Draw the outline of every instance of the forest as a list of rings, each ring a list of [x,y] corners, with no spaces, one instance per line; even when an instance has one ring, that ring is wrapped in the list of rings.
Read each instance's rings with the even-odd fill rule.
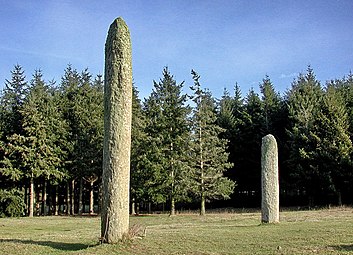
[[[261,207],[261,138],[268,134],[275,135],[279,150],[280,205],[284,207],[309,207],[353,204],[353,146],[353,73],[342,78],[328,81],[323,84],[316,77],[314,70],[308,65],[306,72],[298,75],[282,96],[267,75],[259,84],[260,95],[253,88],[243,96],[239,85],[235,84],[233,91],[224,90],[222,98],[215,98],[202,82],[202,76],[192,69],[193,84],[178,83],[166,66],[162,71],[162,77],[153,83],[153,92],[145,100],[140,99],[137,87],[133,88],[132,144],[131,157],[130,188],[131,213],[148,212],[169,212],[173,214],[182,210],[200,210],[201,215],[211,208],[240,208]],[[94,76],[87,69],[80,71],[68,64],[60,81],[44,81],[42,70],[37,70],[28,80],[22,66],[15,64],[0,96],[0,217],[68,214],[99,213],[100,209],[103,142],[104,90],[103,76]],[[191,88],[191,95],[184,93],[186,85]]]

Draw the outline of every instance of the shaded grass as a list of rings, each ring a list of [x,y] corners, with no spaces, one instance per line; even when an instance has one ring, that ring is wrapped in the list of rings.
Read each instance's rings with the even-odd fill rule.
[[[48,217],[9,219],[0,219],[0,254],[98,254],[236,254],[353,254],[353,208],[335,208],[329,210],[281,212],[281,224],[260,225],[260,212],[246,213],[234,213],[210,214],[203,217],[191,214],[169,217],[165,215],[148,215],[141,217],[130,217],[131,225],[137,224],[146,228],[146,237],[114,245],[98,245],[100,232],[100,219],[89,217]]]

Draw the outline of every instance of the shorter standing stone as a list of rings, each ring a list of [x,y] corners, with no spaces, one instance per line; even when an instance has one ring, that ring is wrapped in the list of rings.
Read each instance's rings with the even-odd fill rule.
[[[261,158],[262,178],[262,223],[279,223],[279,187],[278,164],[278,152],[276,140],[273,135],[269,134],[262,138],[262,146],[261,150],[262,154]]]

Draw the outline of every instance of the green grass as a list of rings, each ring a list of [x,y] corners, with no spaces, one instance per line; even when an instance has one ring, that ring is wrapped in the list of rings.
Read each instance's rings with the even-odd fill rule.
[[[99,255],[104,254],[353,254],[353,208],[335,208],[326,210],[281,212],[281,224],[260,225],[260,213],[226,213],[210,214],[204,217],[191,214],[178,215],[170,218],[166,215],[154,215],[131,217],[131,224],[146,227],[146,236],[142,238],[137,238],[131,241],[114,245],[99,245],[100,227],[100,219],[96,217],[45,217],[9,219],[0,219],[0,254],[91,254]]]

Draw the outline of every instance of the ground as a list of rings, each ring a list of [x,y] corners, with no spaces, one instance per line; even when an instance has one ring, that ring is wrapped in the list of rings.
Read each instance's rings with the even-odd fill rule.
[[[353,254],[353,208],[334,208],[321,210],[303,211],[290,211],[280,212],[281,223],[260,225],[261,217],[260,212],[249,212],[215,213],[202,217],[195,214],[180,214],[175,217],[169,217],[163,214],[155,215],[134,216],[130,218],[130,224],[137,235],[133,240],[114,245],[99,244],[100,228],[100,217],[63,217],[7,218],[0,219],[0,254],[93,254],[234,254]]]

